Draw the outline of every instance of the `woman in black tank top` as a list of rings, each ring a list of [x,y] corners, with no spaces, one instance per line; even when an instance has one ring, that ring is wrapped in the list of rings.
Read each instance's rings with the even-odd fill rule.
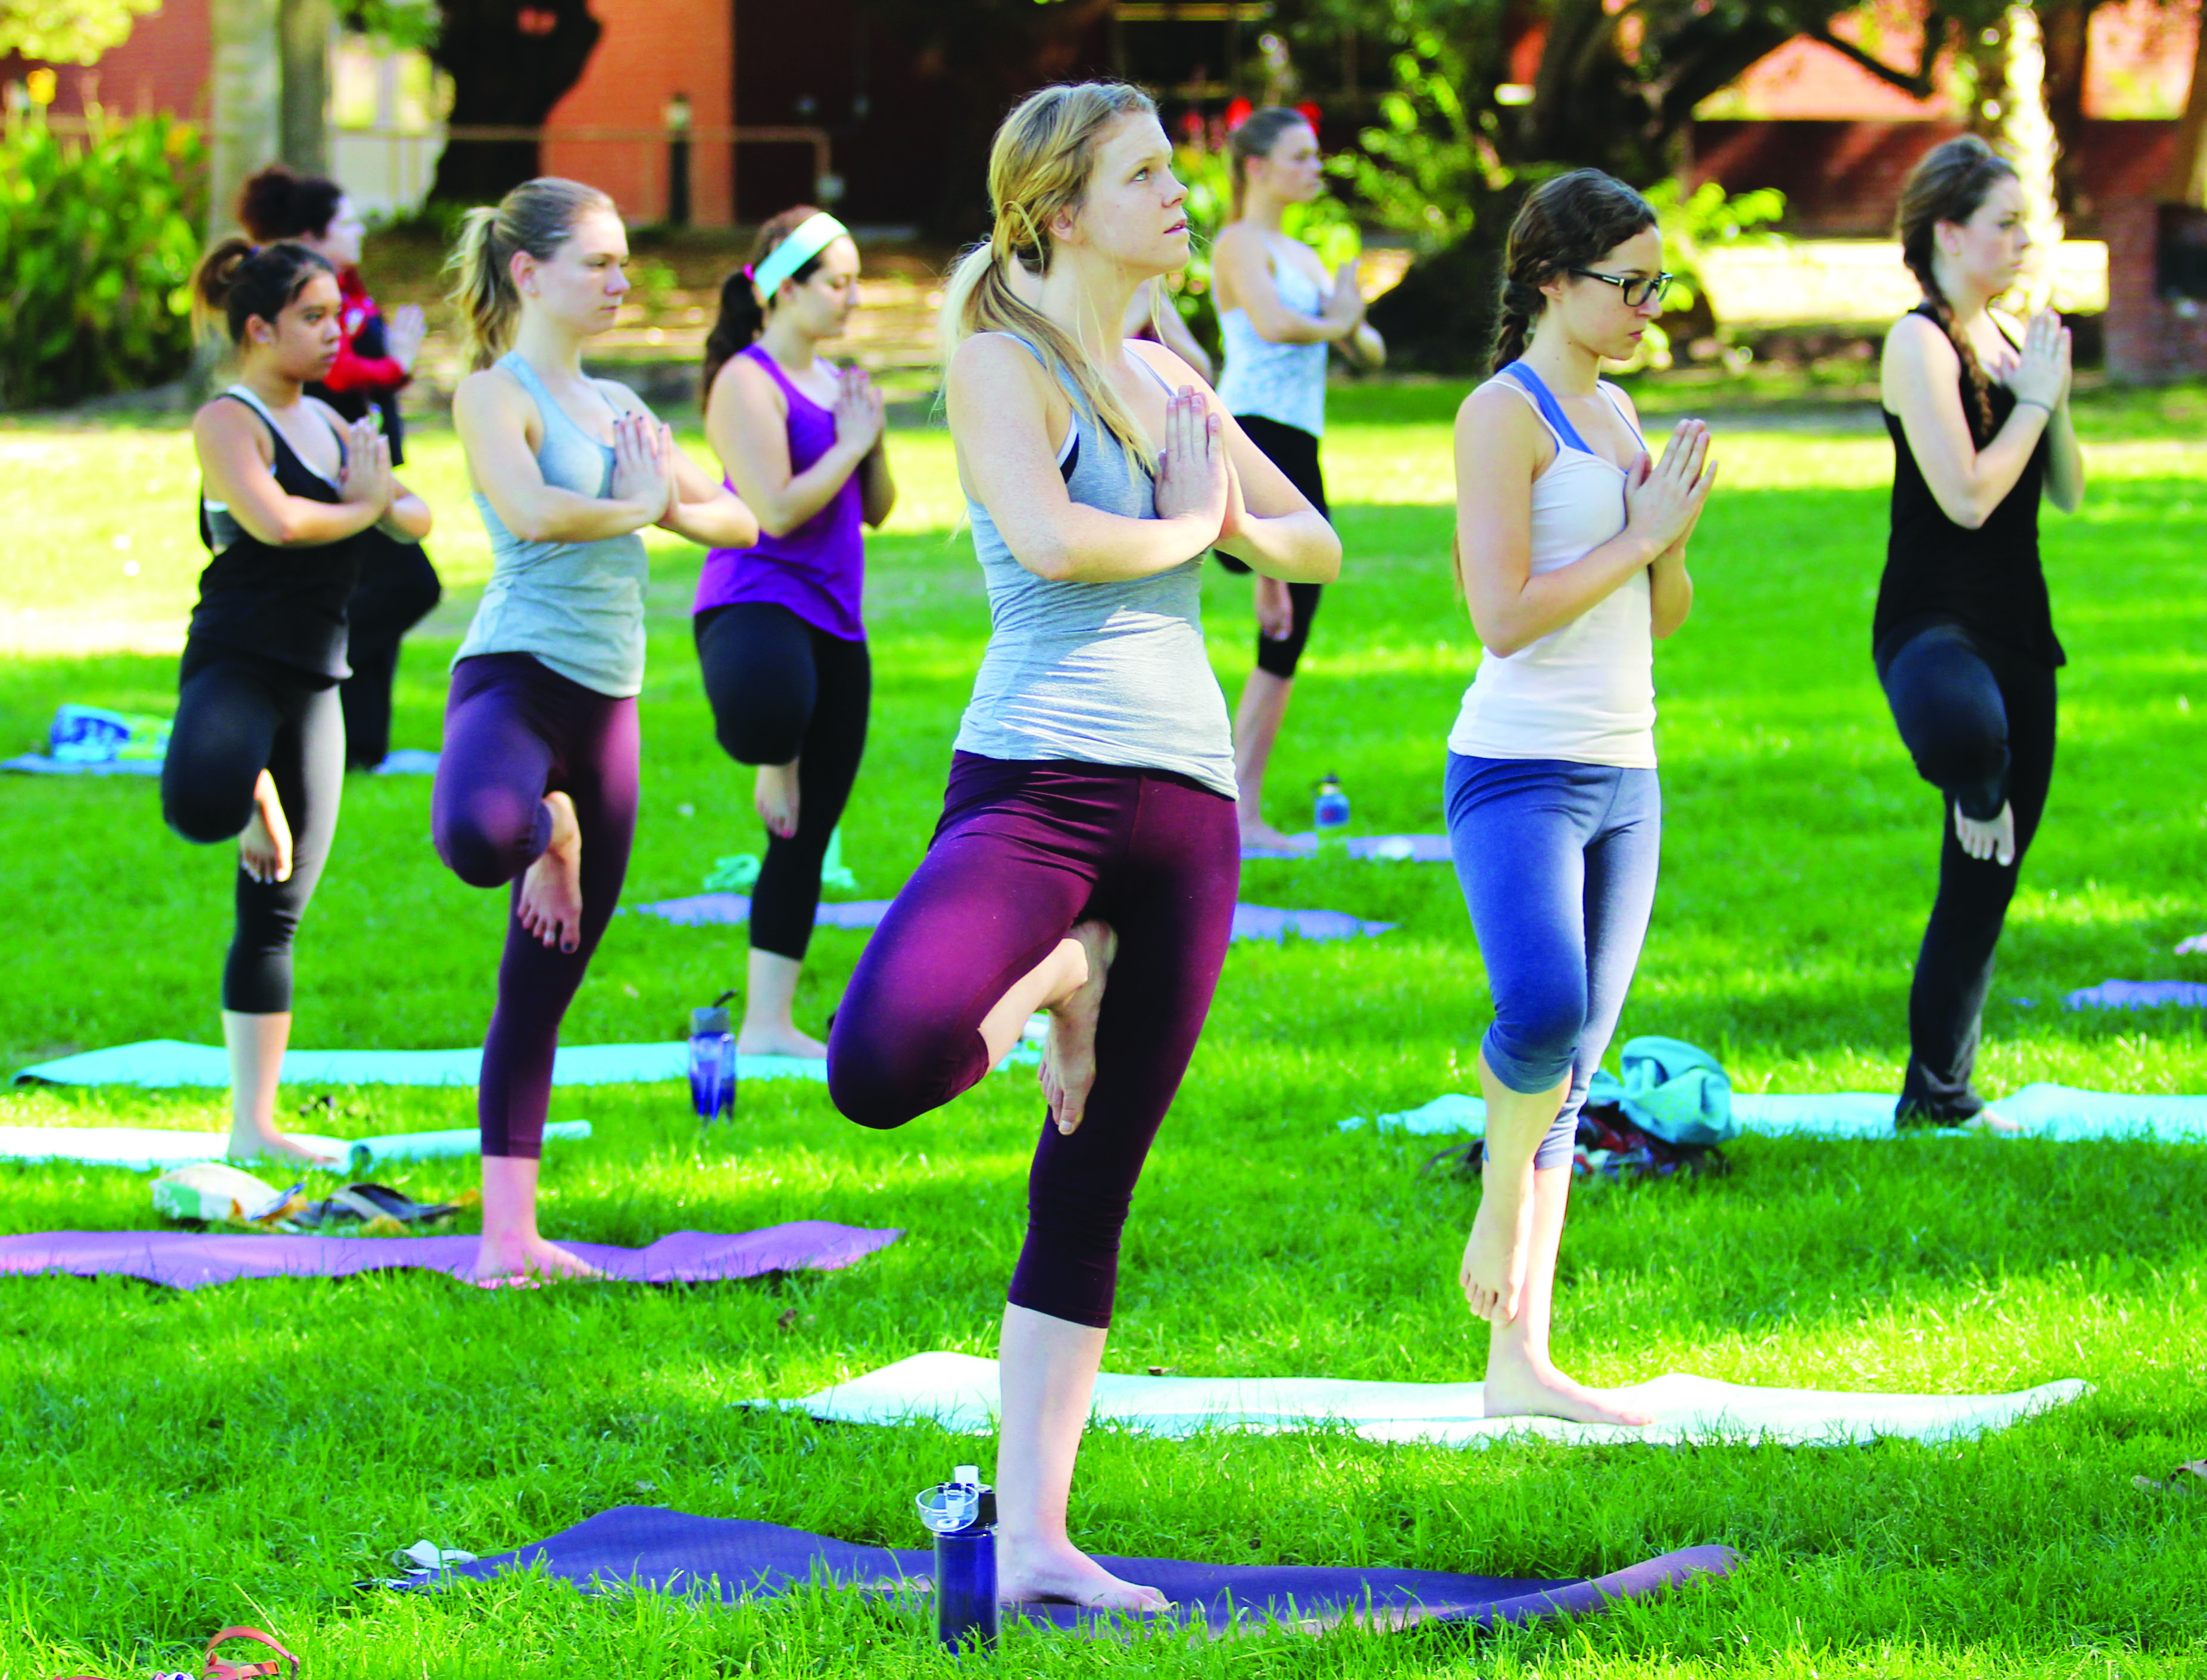
[[[362,547],[370,530],[415,543],[430,529],[428,508],[392,478],[388,447],[366,421],[348,426],[302,388],[326,372],[339,347],[339,289],[326,261],[296,243],[260,247],[232,238],[208,254],[194,281],[200,309],[221,314],[239,358],[239,380],[197,412],[192,429],[203,479],[198,523],[212,558],[203,573],[181,667],[179,705],[162,774],[163,811],[172,828],[194,843],[239,842],[235,930],[223,982],[223,1024],[232,1072],[230,1156],[319,1157],[275,1127],[273,1104],[291,1013],[291,940],[330,851],[344,772],[344,731],[336,685],[348,675],[346,603],[358,579]]]
[[[2055,670],[2066,658],[2055,635],[2038,552],[2037,511],[2042,497],[2068,511],[2082,499],[2083,463],[2068,413],[2070,335],[2049,310],[2032,317],[2019,342],[1988,308],[2019,278],[2029,245],[2021,186],[2012,167],[1973,136],[1934,148],[1910,176],[1898,217],[1905,259],[1927,300],[1891,330],[1881,364],[1884,417],[1897,457],[1888,549],[1873,625],[1873,655],[1899,729],[1922,777],[1941,790],[1943,832],[1939,891],[1917,964],[1910,1002],[1911,1051],[1896,1118],[1950,1125],[1977,1120],[2009,1130],[1971,1085],[1982,1012],[2007,907],[2047,797],[2055,745]]]

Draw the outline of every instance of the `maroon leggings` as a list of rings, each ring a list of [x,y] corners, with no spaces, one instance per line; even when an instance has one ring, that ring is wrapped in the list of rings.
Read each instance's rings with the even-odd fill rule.
[[[990,1069],[979,1024],[1015,981],[1035,967],[1080,920],[1100,918],[1115,930],[1119,943],[1104,994],[1097,1043],[1098,1073],[1081,1126],[1067,1138],[1045,1118],[1029,1179],[1029,1228],[1008,1294],[1013,1305],[1098,1329],[1109,1325],[1121,1235],[1143,1163],[1192,1056],[1223,963],[1238,882],[1239,847],[1235,802],[1175,774],[1069,761],[1002,761],[955,754],[942,818],[927,856],[874,934],[834,1019],[828,1066],[830,1094],[842,1114],[868,1127],[894,1128],[964,1092]]]
[[[465,882],[487,888],[511,882],[512,906],[518,908],[522,876],[549,844],[551,820],[541,802],[549,791],[565,791],[572,801],[580,828],[583,910],[577,948],[571,954],[545,946],[509,914],[495,1007],[486,1037],[477,1100],[483,1157],[540,1157],[559,1025],[618,901],[632,841],[637,804],[639,738],[636,699],[608,697],[559,675],[526,654],[492,654],[467,658],[454,667],[432,804],[433,839],[441,858]]]

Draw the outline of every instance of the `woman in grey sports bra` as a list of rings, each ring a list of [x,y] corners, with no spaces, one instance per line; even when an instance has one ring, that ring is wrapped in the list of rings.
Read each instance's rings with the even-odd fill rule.
[[[758,523],[738,497],[674,447],[670,433],[625,387],[584,376],[580,360],[587,339],[610,326],[628,286],[625,232],[609,198],[578,182],[542,177],[512,189],[496,208],[471,211],[453,260],[456,303],[475,368],[456,392],[453,412],[493,552],[493,572],[456,660],[431,814],[439,855],[470,885],[512,887],[513,905],[478,1086],[483,1170],[483,1229],[475,1275],[485,1282],[530,1274],[584,1275],[591,1269],[536,1230],[536,1181],[559,1025],[617,903],[634,829],[639,767],[636,701],[643,676],[644,528],[655,525],[707,547],[756,542]]]
[[[1198,610],[1201,557],[1216,541],[1270,576],[1323,583],[1337,574],[1340,547],[1331,529],[1171,352],[1115,336],[1133,289],[1187,261],[1186,191],[1170,175],[1170,148],[1149,99],[1129,87],[1091,83],[1037,93],[1006,119],[991,154],[995,234],[960,263],[945,303],[948,409],[990,604],[992,635],[957,742],[943,814],[929,854],[870,942],[834,1019],[827,1070],[834,1101],[859,1123],[892,1128],[954,1098],[1006,1055],[1033,1010],[1052,1016],[1042,1079],[1050,1112],[1030,1180],[1028,1229],[1002,1327],[1002,1440],[997,1473],[1002,1596],[1138,1609],[1163,1605],[1155,1590],[1115,1578],[1071,1544],[1064,1521],[1071,1472],[1110,1318],[1120,1234],[1143,1161],[1193,1052],[1224,957],[1239,871],[1232,755],[1223,698],[1205,654]],[[1040,279],[1024,303],[1010,276],[1015,266]]]

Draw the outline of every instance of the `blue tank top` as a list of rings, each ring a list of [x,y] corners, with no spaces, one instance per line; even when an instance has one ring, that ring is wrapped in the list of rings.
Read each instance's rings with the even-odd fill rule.
[[[955,744],[956,750],[999,760],[1058,759],[1164,770],[1185,775],[1230,799],[1236,794],[1230,730],[1222,692],[1209,663],[1199,614],[1202,554],[1146,578],[1107,583],[1060,582],[1042,578],[1019,564],[984,505],[969,499],[966,507],[990,601],[991,635]],[[1156,518],[1153,480],[1109,431],[1087,415],[1077,389],[1061,374],[1074,412],[1062,461],[1071,499],[1123,517]]]
[[[491,653],[524,653],[579,685],[615,699],[634,697],[643,686],[645,651],[643,604],[649,564],[641,532],[584,542],[521,540],[505,526],[487,499],[478,491],[474,498],[493,545],[493,572],[455,661]],[[539,410],[543,439],[535,457],[545,482],[589,498],[610,499],[614,451],[584,432],[565,411],[520,355],[511,351],[498,361],[528,392]]]

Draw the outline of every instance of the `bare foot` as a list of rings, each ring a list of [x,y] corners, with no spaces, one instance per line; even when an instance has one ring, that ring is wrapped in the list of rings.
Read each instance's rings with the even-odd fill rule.
[[[254,814],[239,836],[241,869],[256,881],[266,885],[289,880],[293,866],[293,840],[272,778],[265,768],[259,775],[254,791]]]
[[[1051,1023],[1038,1076],[1051,1115],[1062,1134],[1069,1135],[1080,1127],[1095,1078],[1095,1036],[1109,966],[1116,954],[1116,932],[1101,921],[1078,924],[1068,936],[1080,945],[1086,961],[1085,978],[1061,1001],[1048,1007]]]
[[[523,927],[548,948],[556,944],[562,952],[571,954],[577,949],[583,904],[579,880],[580,838],[578,823],[571,798],[565,792],[547,793],[543,803],[553,816],[553,833],[547,849],[529,867],[524,877],[517,913]]]
[[[999,1598],[1003,1604],[1067,1603],[1090,1607],[1157,1612],[1171,1608],[1171,1601],[1155,1588],[1121,1581],[1064,1540],[1053,1544],[1023,1544],[999,1539]]]
[[[799,816],[798,761],[794,759],[784,765],[761,765],[756,773],[754,797],[755,808],[771,834],[787,840],[796,834]]]
[[[1606,1391],[1586,1387],[1561,1374],[1546,1358],[1534,1362],[1507,1336],[1497,1336],[1491,1347],[1484,1384],[1484,1410],[1486,1417],[1548,1416],[1578,1422],[1644,1427],[1653,1421],[1651,1415],[1618,1402]]]
[[[1528,1265],[1532,1205],[1528,1182],[1510,1182],[1490,1165],[1484,1173],[1481,1199],[1464,1252],[1458,1280],[1474,1314],[1499,1325],[1516,1319]]]
[[[1987,1107],[1962,1124],[1962,1130],[1987,1132],[2004,1135],[2020,1135],[2024,1130],[2022,1123],[2001,1115],[1991,1107]]]
[[[2015,858],[2014,820],[2011,806],[2005,803],[1995,818],[1983,822],[1965,816],[1957,804],[1953,811],[1957,839],[1968,856],[1979,860],[1992,859],[2003,867],[2013,866]]]
[[[247,1162],[261,1159],[292,1161],[332,1171],[344,1166],[346,1159],[276,1130],[242,1132],[234,1126],[225,1147],[225,1157],[232,1161]]]
[[[1259,816],[1242,822],[1240,826],[1240,843],[1242,848],[1289,852],[1300,852],[1306,849],[1293,838],[1282,833]]]
[[[527,1237],[494,1238],[487,1232],[481,1238],[475,1263],[470,1274],[470,1280],[484,1287],[495,1287],[512,1282],[535,1279],[602,1279],[607,1274],[534,1233]]]
[[[825,1059],[828,1046],[792,1025],[755,1029],[746,1025],[738,1037],[738,1051],[740,1055],[767,1055]]]

